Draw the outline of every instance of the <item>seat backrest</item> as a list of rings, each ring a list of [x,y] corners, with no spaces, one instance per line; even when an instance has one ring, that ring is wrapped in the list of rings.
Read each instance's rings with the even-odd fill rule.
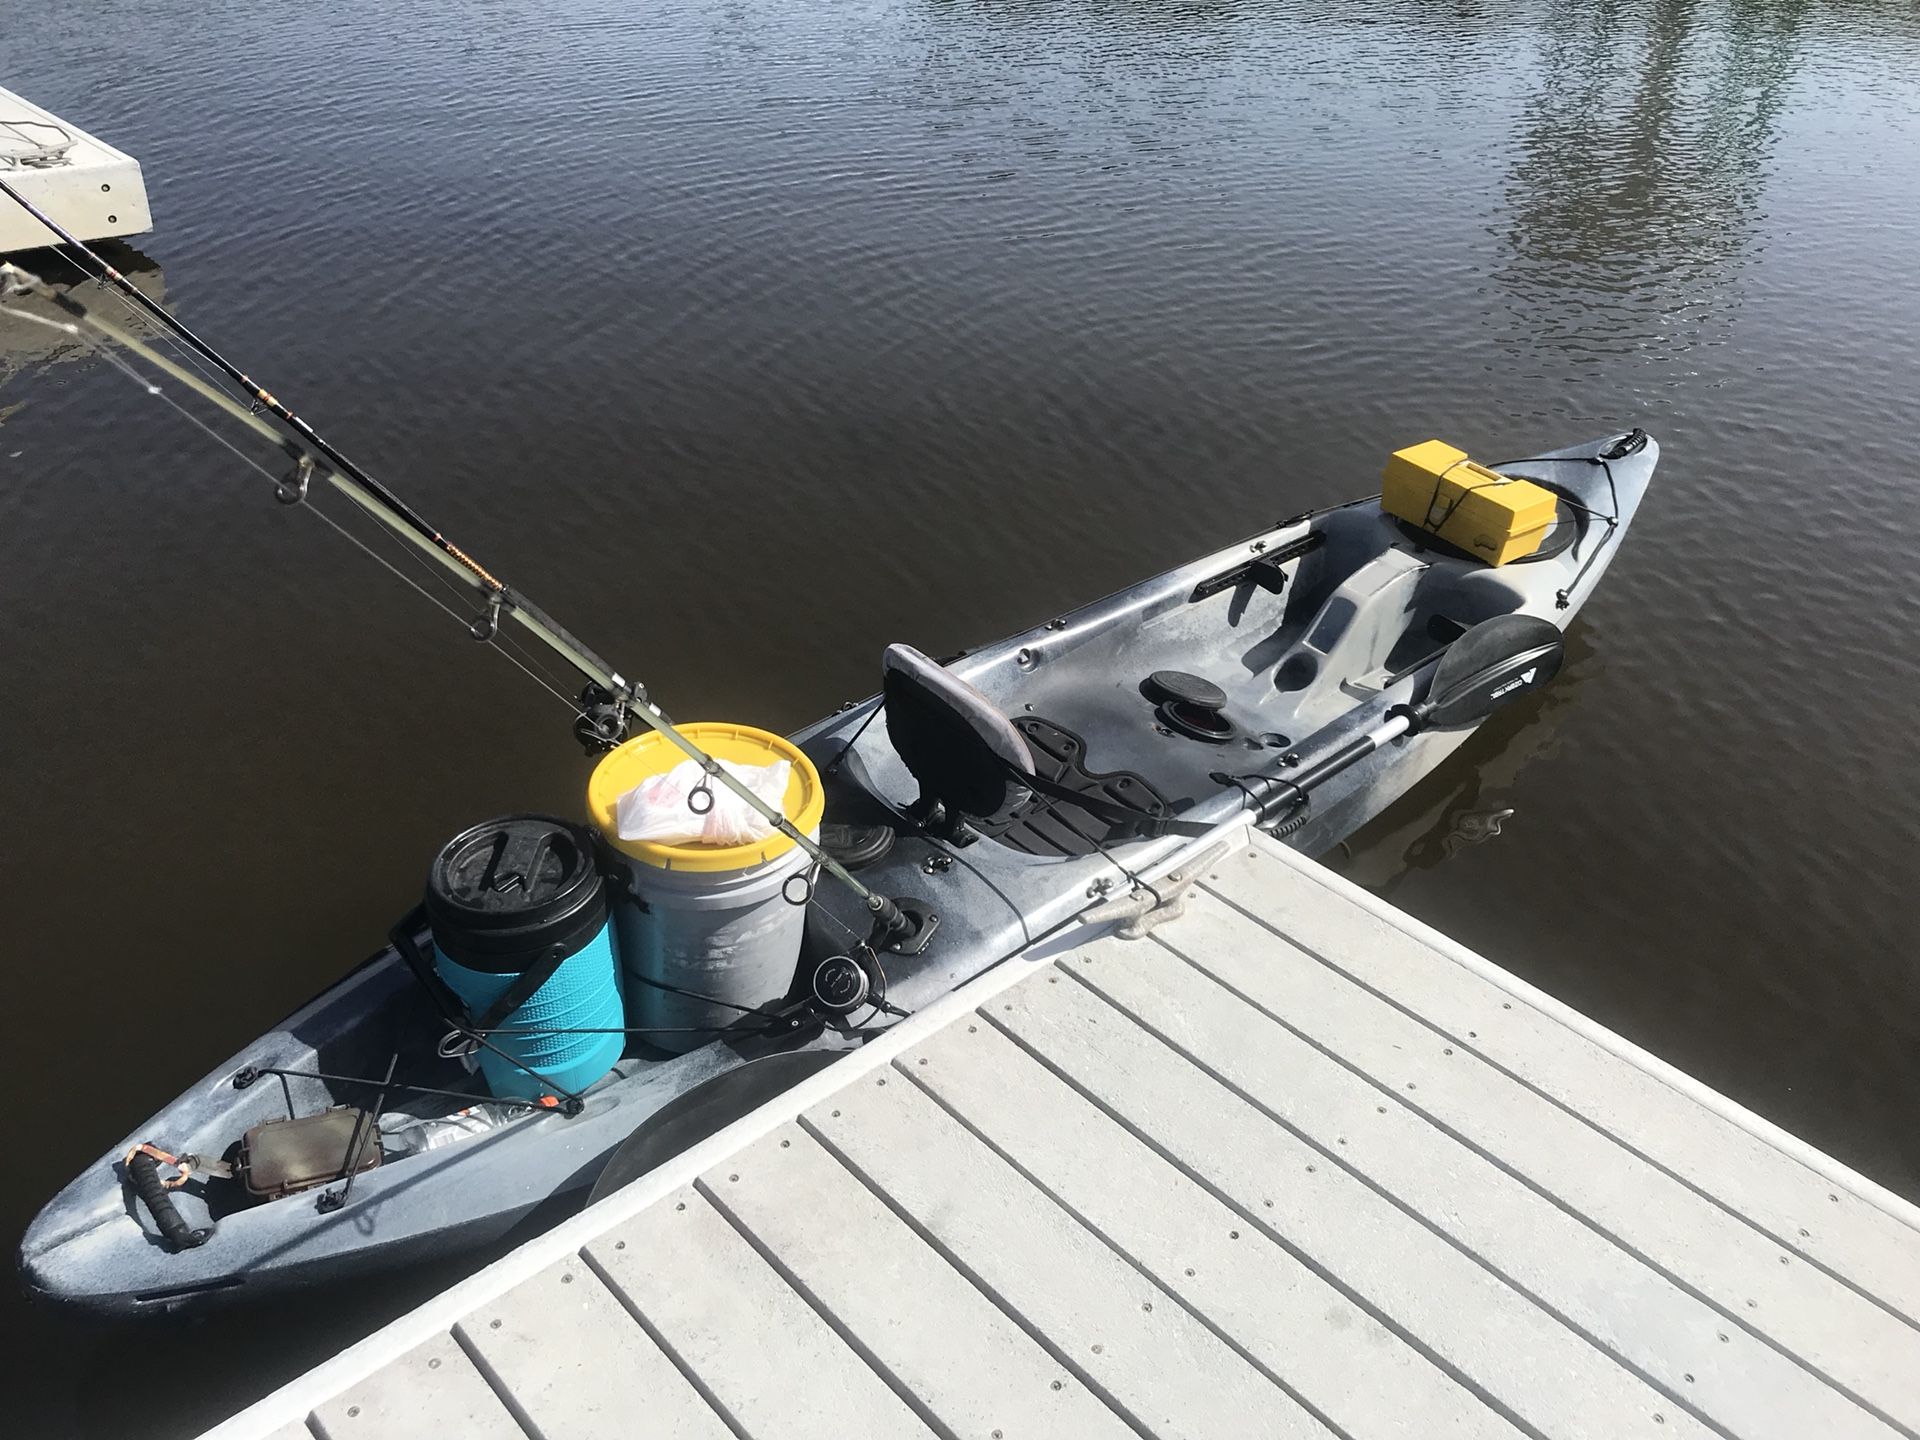
[[[978,690],[912,646],[896,644],[887,648],[883,661],[883,700],[888,730],[895,749],[922,787],[923,794],[975,819],[997,820],[1029,796],[1019,777],[1034,774],[1034,762],[1027,743],[1006,716]]]

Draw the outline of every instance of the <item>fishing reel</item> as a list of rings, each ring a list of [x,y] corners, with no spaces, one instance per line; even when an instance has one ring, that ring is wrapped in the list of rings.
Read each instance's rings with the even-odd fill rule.
[[[830,955],[817,962],[809,982],[809,993],[813,1006],[831,1017],[844,1017],[869,1004],[879,1012],[902,1018],[909,1013],[887,1002],[887,976],[872,948],[863,946],[855,952]]]
[[[597,683],[588,682],[575,702],[579,713],[573,724],[573,734],[589,757],[609,752],[629,738],[633,730],[628,697],[615,695]]]

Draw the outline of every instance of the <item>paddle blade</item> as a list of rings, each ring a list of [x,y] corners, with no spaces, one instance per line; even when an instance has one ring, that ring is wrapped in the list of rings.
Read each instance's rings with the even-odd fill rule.
[[[1436,668],[1426,699],[1416,710],[1420,721],[1429,728],[1460,728],[1479,724],[1504,703],[1547,685],[1559,671],[1565,651],[1562,633],[1552,622],[1536,617],[1509,613],[1476,624],[1449,647]]]

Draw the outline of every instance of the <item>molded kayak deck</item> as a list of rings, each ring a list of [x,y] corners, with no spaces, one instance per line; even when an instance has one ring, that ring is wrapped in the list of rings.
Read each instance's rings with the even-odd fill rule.
[[[1135,942],[1069,927],[217,1427],[215,1437],[564,1436],[849,1436],[1290,1436],[1892,1437],[1920,1430],[1920,1210],[1285,847],[1256,835],[1203,876],[1182,914]]]

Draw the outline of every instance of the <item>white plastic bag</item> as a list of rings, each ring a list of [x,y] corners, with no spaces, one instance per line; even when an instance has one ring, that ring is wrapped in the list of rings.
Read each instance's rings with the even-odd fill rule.
[[[708,778],[698,761],[686,760],[665,773],[650,777],[619,798],[615,809],[617,838],[667,844],[740,845],[763,839],[773,833],[773,825],[725,786]],[[783,759],[762,767],[739,764],[722,759],[719,764],[777,814],[783,809],[792,763]],[[710,798],[710,809],[706,798],[693,796],[697,788]]]

